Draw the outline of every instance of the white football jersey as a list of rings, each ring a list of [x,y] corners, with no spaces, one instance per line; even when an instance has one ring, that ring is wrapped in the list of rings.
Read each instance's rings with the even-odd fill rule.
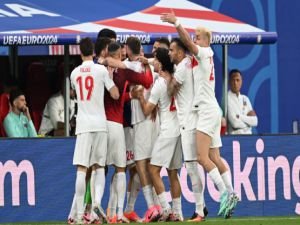
[[[103,65],[96,64],[92,61],[86,61],[72,71],[71,76],[71,82],[72,88],[76,91],[78,106],[78,111],[76,121],[76,134],[88,132],[107,131],[106,118],[104,107],[104,85],[107,90],[109,90],[115,85],[112,79],[110,79],[107,69]]]
[[[179,125],[175,104],[175,100],[168,95],[167,88],[167,82],[164,78],[160,77],[159,77],[154,84],[151,91],[150,97],[148,101],[153,104],[157,105],[158,103],[159,109],[160,127],[160,131],[159,135],[162,137],[170,138],[174,137],[178,137],[180,134]]]
[[[184,127],[184,129],[190,130],[195,128],[196,122],[195,124],[196,115],[192,110],[192,106],[194,94],[194,86],[192,68],[191,60],[189,57],[185,57],[176,67],[175,74],[174,72],[174,77],[179,84],[181,85],[179,90],[176,96],[175,97],[175,101],[177,112],[178,119],[179,121],[180,127]]]
[[[213,57],[214,54],[211,47],[203,47],[197,46],[198,50],[198,54],[193,56],[192,65],[193,69],[194,87],[194,91],[195,93],[193,101],[193,110],[198,110],[219,107],[215,95],[215,73]]]
[[[145,120],[146,118],[142,110],[139,100],[135,99],[132,99],[131,102],[131,121],[132,125],[136,124]],[[130,61],[127,59],[123,61],[127,68],[136,72],[139,73],[143,72],[145,70],[143,64],[139,61]],[[146,100],[148,100],[150,95],[151,88],[149,89],[144,88],[144,96]],[[132,85],[131,89],[133,87]]]

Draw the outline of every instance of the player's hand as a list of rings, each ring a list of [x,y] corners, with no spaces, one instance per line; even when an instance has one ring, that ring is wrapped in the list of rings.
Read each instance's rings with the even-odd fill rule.
[[[142,94],[143,96],[144,88],[142,85],[136,85],[131,91],[131,97],[137,99],[139,99],[141,96]]]
[[[146,65],[150,64],[148,62],[148,59],[147,58],[143,56],[139,56],[139,60],[142,64]]]
[[[24,105],[23,112],[28,119],[29,120],[31,120],[30,111],[29,113],[29,109],[26,105],[25,107]]]
[[[108,66],[107,69],[109,73],[110,78],[113,79],[113,74],[115,70],[114,68]]]
[[[160,17],[163,22],[167,22],[172,24],[176,24],[175,23],[177,19],[173,10],[172,9],[170,13],[162,13],[161,17]]]

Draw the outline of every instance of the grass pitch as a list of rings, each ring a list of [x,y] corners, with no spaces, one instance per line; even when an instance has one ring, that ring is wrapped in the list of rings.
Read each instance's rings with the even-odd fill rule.
[[[237,217],[226,220],[221,218],[209,218],[204,222],[201,223],[204,225],[300,225],[300,216],[295,216],[291,217]],[[58,221],[56,222],[35,222],[13,223],[2,223],[0,224],[7,225],[37,225],[41,224],[46,225],[63,225],[68,224],[65,222]],[[183,222],[166,222],[162,223],[150,223],[153,224],[174,225],[176,225],[197,224],[195,223]],[[133,225],[138,225],[138,223],[129,223]]]

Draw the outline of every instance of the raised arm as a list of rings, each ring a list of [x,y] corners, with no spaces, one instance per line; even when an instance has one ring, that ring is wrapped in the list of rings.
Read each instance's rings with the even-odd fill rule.
[[[174,25],[175,26],[180,38],[185,45],[188,49],[193,55],[197,55],[198,53],[198,49],[196,45],[191,38],[190,35],[180,23],[172,10],[171,13],[164,13],[162,14],[161,19],[163,22],[167,22]]]

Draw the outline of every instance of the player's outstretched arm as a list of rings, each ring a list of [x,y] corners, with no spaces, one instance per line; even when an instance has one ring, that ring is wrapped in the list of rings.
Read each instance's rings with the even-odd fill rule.
[[[180,38],[185,45],[192,54],[197,55],[198,53],[198,49],[196,45],[194,43],[189,34],[181,24],[175,15],[173,11],[169,12],[171,13],[164,13],[161,15],[161,19],[163,22],[167,22],[174,25],[175,26]]]
[[[127,68],[125,64],[121,61],[113,58],[112,57],[108,57],[106,58],[101,61],[100,60],[100,64],[102,64],[106,66],[109,66],[115,68],[125,69]]]

